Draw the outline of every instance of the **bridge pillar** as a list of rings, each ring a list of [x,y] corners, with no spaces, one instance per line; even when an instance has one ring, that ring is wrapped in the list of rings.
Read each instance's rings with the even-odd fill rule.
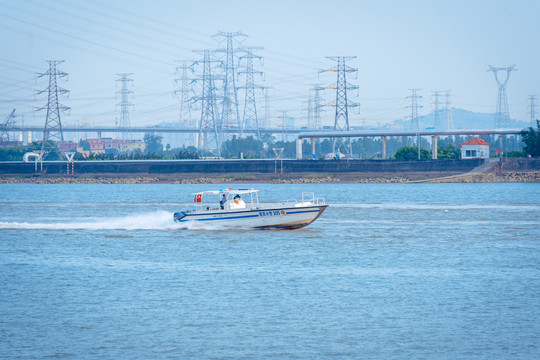
[[[387,136],[383,136],[381,137],[382,143],[382,150],[381,157],[382,159],[386,159],[386,148]]]
[[[435,159],[435,161],[438,157],[438,135],[432,135],[432,159]]]
[[[311,140],[311,153],[312,159],[316,159],[315,147],[316,143],[316,138],[312,137]]]
[[[499,149],[500,149],[499,153],[499,157],[502,158],[503,156],[503,134],[500,134],[499,137]]]
[[[297,160],[301,160],[302,158],[302,145],[303,139],[299,138],[297,138],[296,141],[296,158]]]

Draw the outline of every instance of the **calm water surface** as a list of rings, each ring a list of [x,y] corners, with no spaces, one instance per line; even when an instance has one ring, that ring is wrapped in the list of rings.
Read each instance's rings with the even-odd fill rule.
[[[536,184],[376,184],[258,185],[263,202],[301,197],[302,191],[314,191],[331,205],[313,225],[296,231],[243,231],[183,228],[172,223],[172,212],[192,206],[192,193],[230,185],[52,185],[0,184],[0,358],[105,358],[136,359],[169,358],[195,359],[252,358],[332,359],[355,358],[540,359],[540,186]]]

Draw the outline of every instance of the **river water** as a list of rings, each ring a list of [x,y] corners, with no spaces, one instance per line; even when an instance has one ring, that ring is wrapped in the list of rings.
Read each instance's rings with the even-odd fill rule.
[[[261,190],[261,202],[300,198],[303,191],[313,191],[331,205],[318,220],[306,228],[292,231],[246,231],[183,227],[172,223],[172,212],[191,207],[194,192],[227,187],[231,185],[182,185],[160,184],[129,185],[71,184],[62,185],[0,184],[0,358],[103,358],[138,359],[165,358],[196,359],[250,358],[332,359],[355,358],[540,359],[540,188],[539,184],[499,183],[495,184],[317,184],[313,185],[249,184],[234,186],[240,188],[255,186]]]

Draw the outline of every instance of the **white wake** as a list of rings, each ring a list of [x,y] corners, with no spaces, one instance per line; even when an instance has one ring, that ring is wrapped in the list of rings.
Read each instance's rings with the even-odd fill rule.
[[[127,216],[110,218],[96,219],[89,221],[62,222],[42,223],[20,222],[0,222],[0,229],[34,229],[57,230],[72,229],[91,230],[165,230],[188,229],[189,225],[175,223],[173,220],[173,213],[165,211],[155,211],[153,212],[136,214]]]

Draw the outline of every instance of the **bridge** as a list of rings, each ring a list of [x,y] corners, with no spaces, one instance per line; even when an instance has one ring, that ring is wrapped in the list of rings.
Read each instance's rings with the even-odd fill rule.
[[[312,154],[315,154],[315,139],[320,138],[331,138],[346,137],[350,138],[365,137],[381,137],[382,141],[382,158],[386,159],[386,142],[388,137],[405,136],[414,136],[418,137],[425,136],[432,136],[432,159],[437,159],[437,144],[439,136],[466,135],[499,135],[499,147],[502,151],[502,143],[503,135],[519,134],[524,129],[457,129],[455,130],[411,130],[407,131],[399,130],[371,130],[349,131],[306,131],[298,134],[296,142],[296,159],[302,159],[302,145],[303,139],[311,139]]]
[[[502,151],[502,140],[504,135],[517,135],[524,129],[471,129],[437,130],[432,129],[420,130],[364,130],[342,131],[327,130],[317,131],[306,129],[289,129],[267,128],[265,129],[259,129],[259,133],[268,134],[290,134],[297,135],[296,144],[296,159],[302,159],[302,143],[304,139],[311,139],[312,153],[315,153],[315,139],[320,138],[330,138],[347,137],[351,138],[366,137],[381,137],[382,141],[382,159],[386,158],[386,142],[388,137],[413,136],[419,137],[424,136],[431,136],[432,140],[432,158],[437,160],[437,142],[439,136],[466,135],[499,135],[499,147]],[[198,133],[201,129],[194,127],[175,128],[161,127],[134,127],[122,129],[115,127],[83,126],[85,127],[63,127],[62,132],[96,132],[100,138],[102,133],[117,133],[121,132],[140,133]],[[33,126],[22,126],[11,129],[7,131],[28,132],[38,132],[43,131],[43,127]],[[232,134],[239,134],[241,129],[235,128],[225,128],[222,132]],[[256,135],[257,130],[251,129],[245,129],[243,133]]]
[[[193,127],[186,127],[180,128],[170,127],[137,127],[123,128],[111,127],[89,126],[78,127],[66,126],[62,126],[62,132],[97,132],[99,137],[103,133],[118,133],[122,132],[137,133],[148,133],[152,132],[156,133],[199,133],[199,128]],[[298,134],[304,132],[312,131],[313,130],[301,129],[285,129],[274,128],[270,129],[260,129],[259,133],[273,133]],[[44,128],[37,126],[19,126],[16,128],[8,129],[8,131],[39,132],[43,132]],[[226,128],[222,130],[224,133],[239,134],[241,131],[237,128]],[[241,132],[249,134],[257,134],[257,129],[245,129]]]

